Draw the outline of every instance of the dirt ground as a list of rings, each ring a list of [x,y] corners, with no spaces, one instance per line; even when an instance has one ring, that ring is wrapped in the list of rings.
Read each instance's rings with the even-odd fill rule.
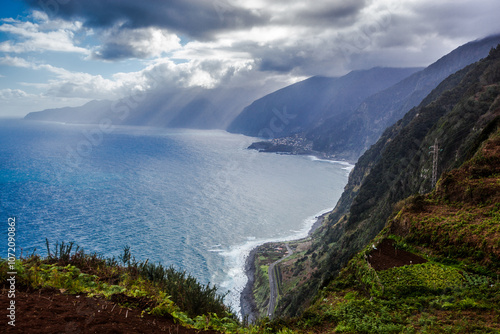
[[[377,271],[398,267],[407,265],[424,263],[428,261],[419,256],[409,252],[400,249],[396,249],[393,245],[393,241],[388,239],[384,239],[370,254],[368,260],[371,266]]]
[[[218,332],[212,331],[201,331],[185,328],[175,323],[172,319],[155,317],[147,314],[142,314],[140,309],[123,307],[112,301],[98,298],[90,298],[83,295],[74,295],[62,294],[58,291],[48,289],[29,291],[17,291],[15,298],[15,327],[8,324],[7,307],[12,299],[8,299],[7,290],[3,289],[0,294],[0,306],[2,322],[0,326],[0,333],[69,333],[73,334],[94,333],[104,334],[109,333],[170,333],[174,334],[195,333],[205,333],[210,334]]]

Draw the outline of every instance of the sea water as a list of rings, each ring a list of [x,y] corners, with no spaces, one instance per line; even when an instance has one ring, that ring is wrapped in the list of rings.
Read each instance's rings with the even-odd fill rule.
[[[17,225],[17,256],[35,251],[46,255],[45,238],[52,242],[74,242],[89,252],[96,252],[109,256],[118,256],[127,244],[137,260],[148,260],[187,271],[201,282],[215,284],[221,293],[229,291],[226,301],[236,313],[240,311],[240,294],[246,283],[244,268],[245,259],[251,249],[265,242],[305,237],[317,216],[334,206],[346,183],[351,165],[301,156],[266,154],[246,149],[254,139],[217,130],[177,130],[157,128],[59,124],[16,120],[0,120],[0,221],[7,222],[9,217],[15,217]],[[0,238],[6,241],[7,227],[0,228]]]

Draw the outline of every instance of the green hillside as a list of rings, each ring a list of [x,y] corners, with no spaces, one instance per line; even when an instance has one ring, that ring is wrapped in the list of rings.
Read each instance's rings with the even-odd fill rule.
[[[285,278],[292,277],[293,284],[283,283],[285,289],[279,299],[276,313],[284,316],[295,316],[301,314],[310,303],[315,295],[340,273],[341,269],[383,229],[398,203],[412,195],[429,193],[433,188],[432,181],[434,154],[430,153],[438,141],[437,176],[455,169],[474,156],[480,146],[496,129],[500,112],[500,48],[492,50],[487,58],[454,74],[441,83],[419,106],[413,109],[401,120],[385,131],[380,140],[361,157],[352,172],[344,192],[336,207],[325,220],[323,225],[303,249],[287,260],[280,264]]]
[[[337,277],[320,290],[313,303],[294,324],[304,332],[391,333],[500,333],[500,129],[497,121],[495,133],[481,147],[477,154],[460,168],[444,174],[434,191],[426,195],[415,195],[397,204],[398,211],[376,237],[350,260]]]

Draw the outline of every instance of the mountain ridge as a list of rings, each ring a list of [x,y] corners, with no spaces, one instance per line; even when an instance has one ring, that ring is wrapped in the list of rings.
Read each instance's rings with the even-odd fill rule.
[[[500,43],[500,35],[495,35],[467,43],[459,47],[419,72],[403,80],[399,83],[367,99],[349,118],[348,123],[359,124],[355,119],[360,118],[364,120],[363,126],[350,132],[348,136],[341,138],[352,146],[359,145],[358,156],[375,143],[385,129],[404,116],[407,111],[416,106],[441,82],[447,77],[464,67],[479,60],[487,55],[491,48]],[[342,144],[337,144],[326,151],[332,154],[339,155],[342,151]],[[313,148],[320,151],[321,133],[320,137],[310,138],[313,142]],[[336,134],[333,140],[341,140],[337,130],[329,133]],[[393,101],[395,96],[400,97],[400,100]],[[388,101],[388,103],[379,103],[382,101]]]
[[[244,109],[227,128],[228,132],[245,134],[249,136],[273,138],[282,137],[297,133],[303,132],[310,128],[314,127],[333,115],[340,116],[350,113],[361,103],[363,99],[376,92],[388,87],[420,69],[421,68],[402,68],[376,67],[371,69],[352,71],[343,76],[331,78],[320,76],[315,76],[305,80],[286,87],[267,95],[255,101]],[[286,120],[282,120],[281,128],[273,130],[273,124],[277,111],[286,111],[289,116]]]
[[[259,143],[256,148],[266,152],[273,152],[280,151],[309,154],[313,153],[327,157],[349,161],[356,161],[370,146],[374,144],[386,128],[402,118],[407,111],[416,106],[444,79],[462,68],[487,56],[490,49],[500,43],[500,35],[495,35],[467,43],[459,47],[422,70],[414,73],[382,91],[367,96],[356,109],[349,113],[340,114],[327,119],[319,125],[299,134],[297,138],[289,137],[285,140],[276,140],[266,144]],[[311,148],[305,149],[300,143],[304,143]],[[283,141],[291,143],[285,146],[281,145]]]
[[[384,228],[387,220],[393,211],[395,204],[413,194],[429,192],[433,188],[431,175],[433,160],[428,151],[438,137],[440,154],[438,175],[451,169],[456,168],[472,156],[484,139],[496,126],[500,112],[500,47],[497,47],[484,59],[463,69],[447,78],[417,107],[408,112],[402,120],[386,130],[381,138],[361,157],[350,175],[348,183],[341,198],[322,226],[313,237],[311,246],[303,253],[301,258],[311,265],[310,254],[314,255],[314,269],[310,268],[307,280],[281,297],[277,307],[280,314],[289,316],[298,314],[317,291],[338,274],[356,252],[361,249]]]

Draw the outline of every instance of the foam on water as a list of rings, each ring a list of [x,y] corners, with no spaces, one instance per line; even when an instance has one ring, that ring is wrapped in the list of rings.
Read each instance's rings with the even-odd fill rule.
[[[311,161],[315,161],[324,162],[335,164],[344,165],[345,167],[341,168],[348,171],[349,173],[354,167],[355,166],[349,163],[350,162],[333,160],[326,159],[322,159],[315,156],[307,156],[309,157]]]

